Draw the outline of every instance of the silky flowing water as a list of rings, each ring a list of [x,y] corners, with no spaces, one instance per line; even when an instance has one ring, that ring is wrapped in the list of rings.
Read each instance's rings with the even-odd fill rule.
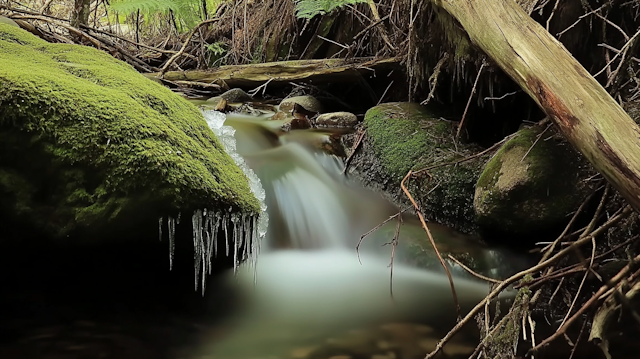
[[[205,344],[199,353],[219,358],[420,358],[434,346],[438,337],[455,324],[456,314],[448,281],[439,268],[422,229],[411,215],[404,214],[399,239],[400,245],[394,251],[393,278],[390,266],[392,247],[389,243],[395,232],[397,221],[392,221],[364,239],[358,253],[355,249],[361,235],[399,211],[379,195],[367,190],[342,175],[343,161],[319,150],[322,143],[330,140],[330,133],[315,130],[295,131],[278,137],[277,124],[265,118],[236,115],[225,116],[213,111],[205,111],[209,125],[218,126],[220,121],[233,128],[237,142],[233,146],[259,178],[266,194],[266,203],[270,224],[255,268],[242,268],[239,275],[226,278],[243,301],[243,309],[224,323],[225,333],[214,342]],[[481,263],[485,273],[494,274],[506,269],[500,253],[484,248],[472,239],[433,223],[431,227],[443,252],[466,253]],[[463,311],[469,310],[489,292],[489,285],[471,279],[454,266],[456,288]],[[449,355],[464,355],[473,350],[474,330],[470,328],[445,350]],[[430,272],[418,267],[430,267]]]
[[[355,180],[343,176],[343,160],[322,151],[332,133],[318,130],[279,132],[280,123],[261,116],[228,115],[205,110],[205,117],[238,163],[247,172],[253,192],[265,201],[260,223],[251,223],[255,219],[227,218],[219,212],[196,211],[195,215],[183,213],[181,218],[163,218],[158,222],[163,240],[158,242],[157,235],[138,244],[136,237],[153,231],[153,223],[142,225],[136,233],[125,233],[125,246],[109,248],[55,246],[0,249],[0,359],[78,359],[82,358],[153,359],[205,358],[344,359],[422,358],[455,322],[455,311],[448,283],[417,220],[407,212],[403,214],[398,247],[394,251],[393,277],[391,281],[391,241],[397,229],[395,219],[365,238],[357,254],[355,247],[362,235],[399,211],[378,194],[365,189]],[[441,251],[465,258],[477,270],[489,276],[503,276],[515,268],[510,256],[485,248],[476,240],[431,222],[430,227]],[[232,242],[210,242],[202,234],[226,219],[241,228],[251,228],[260,243],[234,247]],[[488,284],[474,280],[457,266],[451,266],[463,310],[467,310],[489,292]],[[444,349],[449,357],[465,357],[478,338],[472,325]],[[221,273],[220,266],[233,267]]]

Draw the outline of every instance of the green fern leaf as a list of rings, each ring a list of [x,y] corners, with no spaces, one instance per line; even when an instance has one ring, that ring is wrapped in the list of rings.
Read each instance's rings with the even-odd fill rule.
[[[177,11],[179,8],[175,0],[123,0],[116,2],[112,2],[110,8],[121,13],[130,14],[139,10],[148,14],[168,11],[169,10]]]
[[[310,19],[318,15],[323,15],[331,13],[335,10],[347,5],[352,4],[364,3],[368,0],[296,0],[296,5],[295,9],[297,18],[304,19]]]

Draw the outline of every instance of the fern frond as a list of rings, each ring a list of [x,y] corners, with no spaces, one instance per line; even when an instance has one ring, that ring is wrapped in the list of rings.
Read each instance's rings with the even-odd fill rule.
[[[123,1],[114,2],[109,6],[112,10],[127,14],[133,13],[139,10],[145,13],[151,13],[164,12],[169,10],[178,11],[179,7],[175,0],[121,0]]]
[[[304,19],[310,19],[318,15],[323,15],[331,13],[335,10],[347,5],[367,2],[367,0],[296,0],[296,5],[295,9],[297,18]]]

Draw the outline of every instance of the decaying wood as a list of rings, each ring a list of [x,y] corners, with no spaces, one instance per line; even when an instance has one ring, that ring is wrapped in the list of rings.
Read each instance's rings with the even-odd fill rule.
[[[436,5],[440,6],[459,21],[473,43],[481,49],[536,101],[541,108],[556,124],[562,133],[625,198],[636,211],[640,210],[640,129],[622,108],[561,44],[540,25],[531,19],[514,0],[435,0]]]
[[[393,58],[380,60],[370,59],[355,59],[351,60],[339,59],[302,60],[243,65],[228,65],[208,70],[180,71],[169,71],[165,73],[163,78],[170,81],[184,81],[214,83],[224,82],[231,87],[254,87],[267,82],[272,86],[287,85],[291,82],[300,81],[310,82],[314,84],[344,82],[353,82],[376,71],[387,71],[399,66],[399,59]],[[160,73],[148,74],[153,77],[159,77]]]

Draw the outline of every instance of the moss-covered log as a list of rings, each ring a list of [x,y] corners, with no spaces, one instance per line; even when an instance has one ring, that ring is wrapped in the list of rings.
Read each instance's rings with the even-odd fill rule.
[[[440,6],[457,19],[468,34],[472,42],[489,56],[517,83],[527,92],[557,125],[562,133],[629,202],[636,210],[640,209],[640,129],[608,93],[552,35],[530,18],[514,0],[435,0],[436,5]]]

